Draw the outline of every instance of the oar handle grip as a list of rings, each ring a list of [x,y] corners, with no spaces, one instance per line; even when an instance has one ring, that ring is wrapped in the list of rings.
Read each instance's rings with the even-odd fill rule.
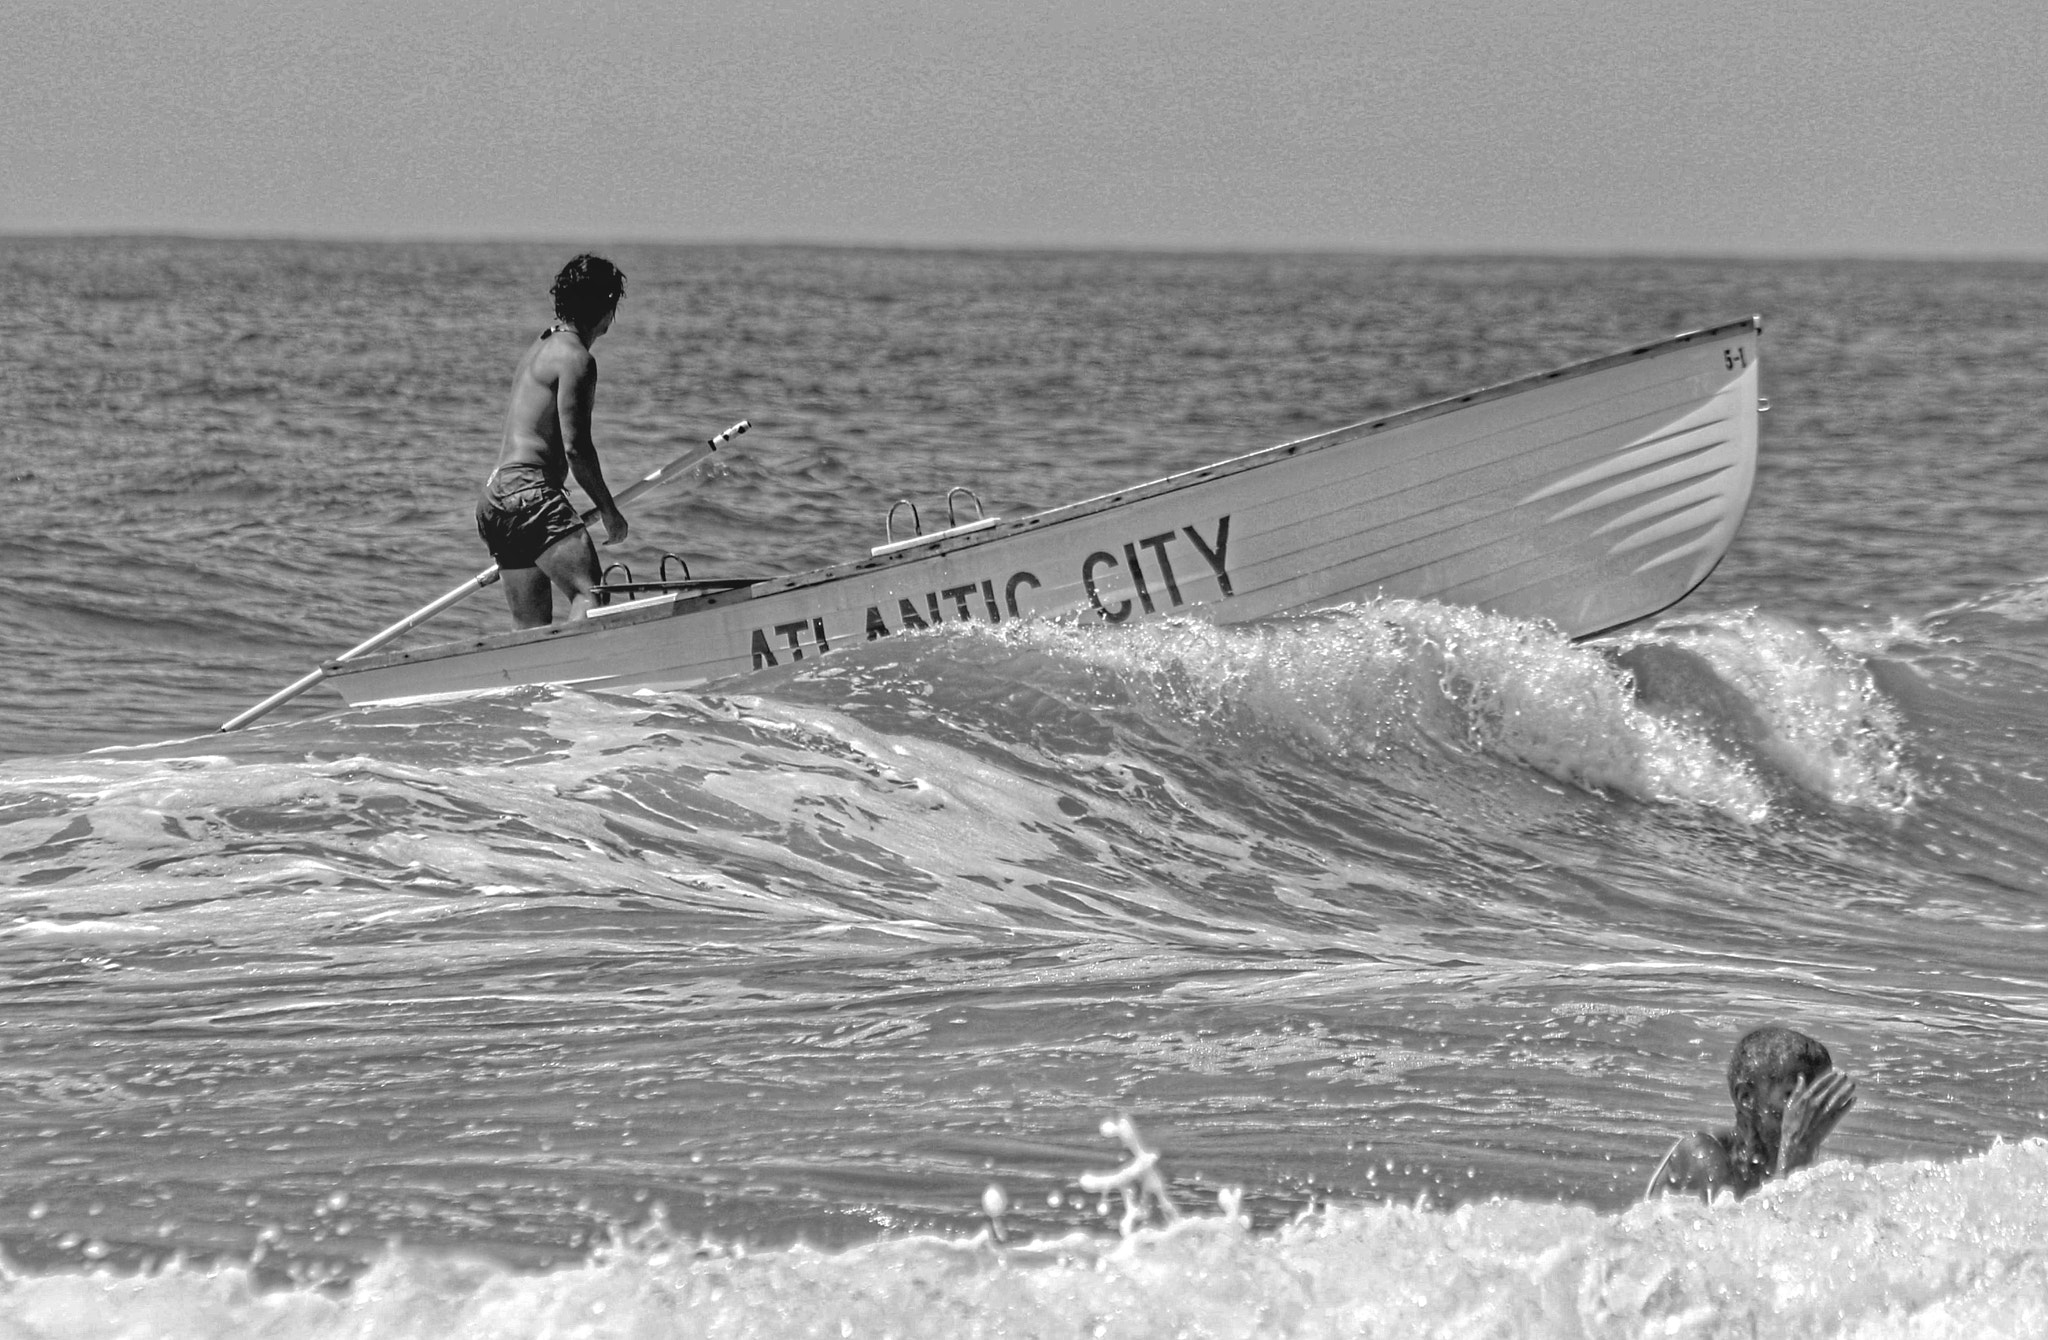
[[[666,481],[671,476],[682,473],[716,452],[723,445],[747,431],[751,425],[749,420],[743,419],[724,431],[651,472],[614,494],[614,505],[628,501]],[[581,518],[587,526],[600,518],[600,509],[593,508],[583,512]]]

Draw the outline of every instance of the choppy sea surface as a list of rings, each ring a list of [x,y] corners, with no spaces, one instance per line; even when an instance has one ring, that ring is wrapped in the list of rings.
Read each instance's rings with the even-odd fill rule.
[[[892,500],[971,488],[1011,516],[1689,328],[1763,314],[1764,454],[1751,515],[1721,570],[1661,620],[1588,644],[1475,611],[1393,601],[1257,625],[1032,623],[935,629],[685,693],[539,691],[350,711],[323,690],[232,736],[218,723],[484,565],[469,517],[517,354],[549,317],[545,288],[569,247],[0,238],[9,345],[0,386],[0,1336],[2035,1336],[2048,1328],[2048,266],[620,247],[629,295],[600,355],[596,437],[615,486],[743,416],[755,427],[716,469],[641,501],[618,559],[650,572],[673,550],[699,575],[787,572],[863,553]],[[1822,1165],[1737,1206],[1636,1200],[1673,1136],[1727,1120],[1724,1059],[1741,1030],[1774,1019],[1812,1031],[1860,1086]],[[1126,1223],[1123,1199],[1081,1184],[1127,1159],[1102,1122],[1131,1116],[1183,1217]],[[419,642],[507,626],[490,590],[414,635]]]

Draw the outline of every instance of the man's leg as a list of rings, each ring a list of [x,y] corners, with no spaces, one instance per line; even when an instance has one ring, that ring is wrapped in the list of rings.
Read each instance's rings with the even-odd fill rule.
[[[552,586],[546,573],[536,567],[502,570],[500,577],[516,629],[546,626],[552,622]]]
[[[596,605],[595,589],[601,582],[601,571],[595,548],[586,529],[580,528],[559,538],[541,553],[537,561],[541,570],[571,598],[569,620],[585,617]]]

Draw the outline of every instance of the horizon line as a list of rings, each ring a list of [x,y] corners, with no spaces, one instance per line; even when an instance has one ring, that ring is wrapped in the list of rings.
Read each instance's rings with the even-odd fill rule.
[[[1008,241],[935,241],[831,240],[807,237],[660,237],[624,233],[585,237],[426,233],[325,233],[309,231],[240,231],[197,228],[117,227],[65,230],[0,228],[0,242],[129,241],[385,246],[653,247],[713,250],[806,250],[1035,255],[1123,253],[1134,256],[1351,257],[1395,260],[1416,259],[1789,263],[2048,264],[2048,251],[1792,250],[1661,251],[1637,248],[1483,247],[1461,250],[1416,247],[1355,245]]]

